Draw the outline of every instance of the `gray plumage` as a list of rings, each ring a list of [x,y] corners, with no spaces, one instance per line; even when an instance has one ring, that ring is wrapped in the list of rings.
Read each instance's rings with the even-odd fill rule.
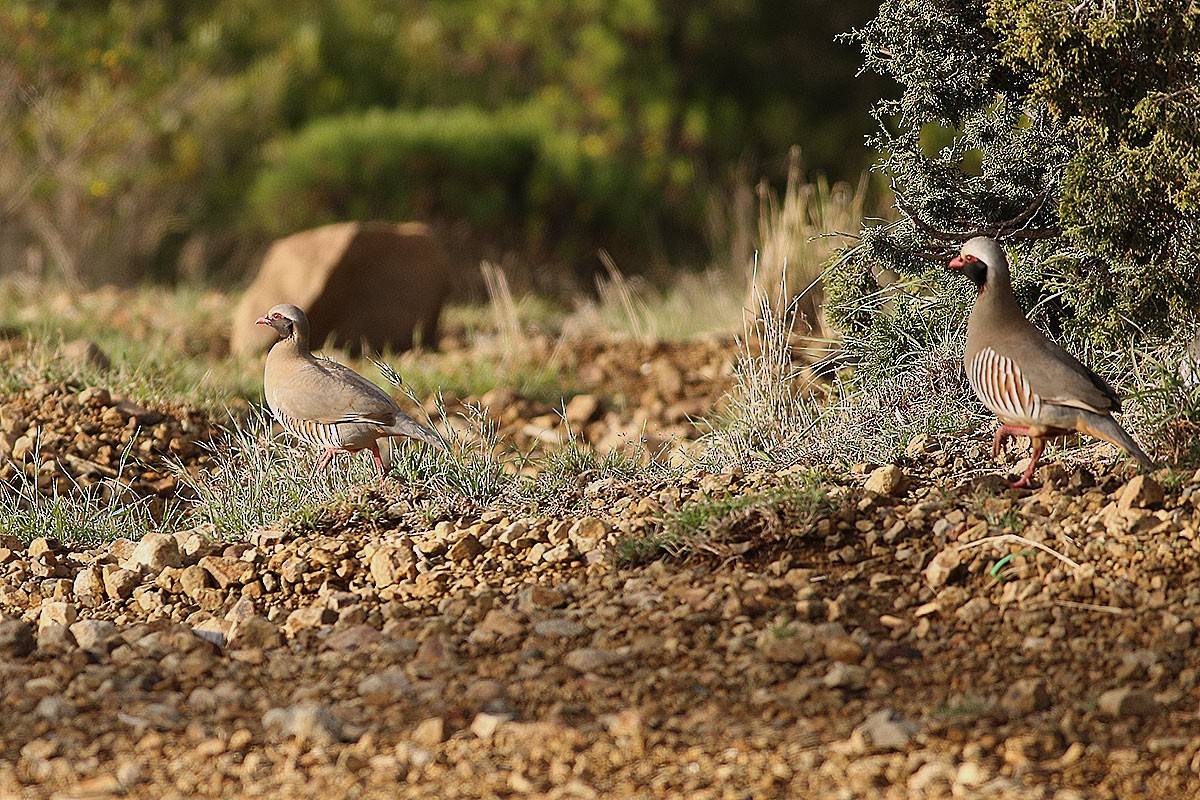
[[[364,449],[371,450],[382,477],[384,468],[377,444],[377,439],[399,436],[420,440],[441,449],[447,448],[436,432],[418,423],[402,411],[394,399],[378,386],[348,367],[330,360],[314,356],[310,351],[308,321],[303,311],[294,305],[280,303],[255,323],[269,325],[281,336],[267,354],[264,376],[264,389],[268,407],[281,425],[302,440],[326,448],[318,468],[324,467],[338,450],[353,452]]]

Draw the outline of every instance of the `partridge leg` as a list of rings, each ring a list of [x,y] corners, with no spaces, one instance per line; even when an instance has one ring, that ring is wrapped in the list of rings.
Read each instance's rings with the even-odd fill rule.
[[[999,457],[1004,441],[1011,436],[1031,436],[1029,427],[1002,424],[997,431],[994,437],[993,446],[993,457]]]
[[[1032,438],[1032,451],[1029,465],[1020,479],[1009,484],[1010,488],[1019,488],[1028,486],[1031,477],[1036,467],[1045,445],[1044,439],[1039,438]]]
[[[317,473],[323,470],[329,465],[336,451],[332,448],[327,448],[323,453],[318,462],[316,469]]]
[[[379,473],[380,479],[382,480],[386,477],[386,473],[381,454],[378,445],[377,441],[372,441],[370,448],[374,461]]]

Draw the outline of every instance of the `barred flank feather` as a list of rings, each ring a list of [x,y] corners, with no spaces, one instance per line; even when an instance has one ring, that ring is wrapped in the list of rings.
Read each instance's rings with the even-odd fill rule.
[[[977,353],[968,366],[967,375],[971,387],[987,408],[1003,419],[1016,421],[1035,422],[1039,419],[1042,403],[1040,398],[1032,389],[1013,360],[998,354],[991,347],[985,347]]]
[[[343,441],[336,423],[322,423],[310,420],[296,419],[278,411],[277,416],[283,427],[293,435],[305,442],[325,448],[339,449],[343,447]]]

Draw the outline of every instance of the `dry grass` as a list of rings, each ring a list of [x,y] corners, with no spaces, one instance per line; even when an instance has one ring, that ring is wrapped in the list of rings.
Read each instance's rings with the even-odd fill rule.
[[[795,323],[803,333],[827,340],[835,338],[836,333],[825,320],[822,276],[832,257],[855,239],[866,214],[867,178],[865,173],[856,186],[845,183],[830,184],[823,176],[807,182],[802,174],[798,150],[793,149],[783,197],[776,196],[764,182],[758,186],[758,249],[751,276],[747,307],[753,311],[760,307],[762,297],[779,297],[785,305],[795,303]]]

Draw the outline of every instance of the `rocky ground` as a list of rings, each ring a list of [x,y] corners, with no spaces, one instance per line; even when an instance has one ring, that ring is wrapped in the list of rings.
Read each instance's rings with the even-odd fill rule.
[[[984,431],[951,442],[916,438],[903,462],[814,475],[800,471],[685,475],[676,481],[584,479],[572,514],[548,517],[492,510],[431,519],[414,491],[396,483],[365,487],[318,526],[278,525],[229,542],[204,526],[90,547],[0,538],[0,797],[510,797],[1183,798],[1200,793],[1200,663],[1191,655],[1200,615],[1200,473],[1164,471],[1139,477],[1127,466],[1042,467],[1036,490],[1009,490],[999,481]],[[75,458],[109,468],[118,443],[134,446],[145,493],[168,491],[155,460],[169,454],[199,468],[207,423],[172,409],[137,409],[93,387],[35,387],[0,406],[10,458],[40,424],[46,458],[33,458],[32,474],[83,476]],[[716,341],[709,350],[656,348],[588,355],[594,389],[566,415],[589,442],[649,430],[663,440],[696,438],[695,407],[711,408],[731,373]],[[506,431],[538,441],[565,435],[567,424],[547,405],[500,395],[490,399]]]

